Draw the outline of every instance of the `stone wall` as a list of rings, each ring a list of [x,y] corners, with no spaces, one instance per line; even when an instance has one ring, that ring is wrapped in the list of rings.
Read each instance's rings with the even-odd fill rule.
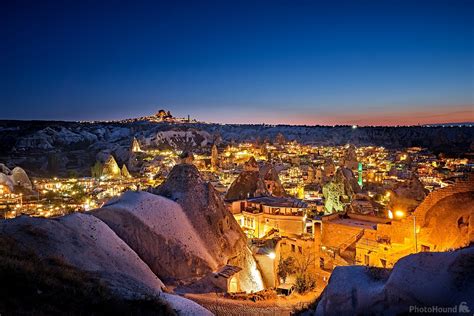
[[[467,181],[460,181],[441,189],[431,192],[415,210],[415,214],[417,223],[417,226],[424,226],[425,222],[426,213],[437,203],[441,200],[454,194],[467,192],[474,191],[474,175],[471,175]]]
[[[327,247],[335,248],[337,249],[344,245],[350,242],[355,242],[355,236],[361,232],[364,228],[355,227],[331,222],[329,221],[324,223],[322,226],[321,240],[321,244]]]

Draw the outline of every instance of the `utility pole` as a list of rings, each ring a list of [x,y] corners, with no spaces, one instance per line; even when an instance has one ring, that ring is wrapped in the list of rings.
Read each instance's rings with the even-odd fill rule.
[[[417,240],[416,223],[416,217],[414,213],[413,214],[413,225],[414,235],[415,249],[415,253],[417,253]]]

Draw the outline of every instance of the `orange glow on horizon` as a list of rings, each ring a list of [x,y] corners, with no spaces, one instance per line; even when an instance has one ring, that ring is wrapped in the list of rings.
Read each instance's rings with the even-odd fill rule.
[[[211,119],[210,121],[222,123],[253,124],[278,124],[301,125],[322,125],[377,126],[405,126],[435,124],[474,122],[474,104],[468,105],[452,105],[424,107],[422,106],[414,106],[407,109],[399,109],[395,106],[391,107],[395,110],[387,110],[383,108],[368,108],[363,111],[357,111],[353,110],[334,112],[327,111],[319,113],[314,113],[309,108],[305,114],[298,110],[281,112],[277,109],[271,113],[265,112],[266,113],[253,112],[251,116],[241,115],[233,115],[231,120],[225,117],[220,119],[216,117]]]

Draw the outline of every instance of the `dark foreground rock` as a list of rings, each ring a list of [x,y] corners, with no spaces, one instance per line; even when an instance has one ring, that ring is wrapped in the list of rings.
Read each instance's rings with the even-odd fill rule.
[[[429,252],[410,255],[398,261],[391,272],[378,269],[359,266],[336,267],[327,285],[316,308],[311,314],[322,315],[366,315],[370,314],[395,315],[414,312],[415,308],[420,308],[436,306],[442,308],[457,308],[457,312],[450,312],[456,314],[462,306],[466,306],[472,310],[474,303],[474,246],[455,251],[434,253]]]
[[[90,309],[102,308],[114,310],[108,305],[115,301],[118,305],[130,303],[129,308],[141,308],[134,303],[144,302],[143,311],[147,310],[148,303],[151,311],[167,314],[170,310],[182,315],[209,314],[207,310],[188,300],[177,296],[163,293],[164,284],[160,280],[131,248],[101,220],[89,214],[74,213],[75,214],[53,219],[33,218],[24,216],[11,220],[0,221],[0,241],[2,245],[9,245],[12,253],[30,254],[13,260],[2,272],[4,278],[14,274],[17,268],[27,269],[12,277],[16,284],[28,273],[42,278],[36,280],[39,286],[44,283],[52,288],[46,287],[49,296],[59,291],[57,305],[52,301],[44,306],[38,305],[35,314],[48,313],[49,309],[66,312],[70,310],[58,299],[70,293],[61,293],[59,288],[77,287],[84,300],[87,295],[104,294],[91,302],[84,302],[83,309],[80,305],[72,307],[71,313],[86,313]],[[56,275],[46,276],[42,271],[59,270],[67,274],[63,277]],[[21,311],[22,306],[16,306],[14,298],[5,309]],[[2,291],[8,291],[8,283],[2,282]],[[40,287],[37,291],[39,296],[44,290]],[[24,284],[26,291],[33,285]],[[90,289],[94,284],[101,285],[95,289]],[[38,298],[33,295],[29,298],[33,301]],[[74,302],[79,304],[81,295]],[[72,280],[67,279],[70,275]]]

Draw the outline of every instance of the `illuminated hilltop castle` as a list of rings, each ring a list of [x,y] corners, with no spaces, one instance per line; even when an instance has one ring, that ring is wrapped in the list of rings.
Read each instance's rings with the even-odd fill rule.
[[[155,114],[155,117],[157,117],[159,121],[168,121],[173,119],[173,116],[172,116],[170,111],[166,111],[162,109]]]
[[[151,116],[145,117],[146,120],[154,122],[160,122],[177,123],[181,123],[198,122],[194,119],[191,119],[189,115],[185,118],[178,118],[173,116],[169,110],[167,111],[163,109],[160,109],[157,113]]]

